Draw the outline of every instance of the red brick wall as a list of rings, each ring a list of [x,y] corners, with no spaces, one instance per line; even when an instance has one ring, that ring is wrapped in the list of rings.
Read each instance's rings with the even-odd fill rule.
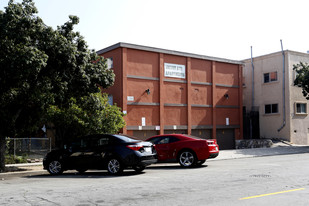
[[[118,106],[122,106],[122,94],[127,95],[123,97],[125,103],[127,96],[135,97],[133,102],[127,101],[127,116],[126,118],[127,126],[141,126],[141,118],[146,117],[146,126],[157,126],[164,123],[163,127],[174,125],[206,125],[214,128],[218,125],[225,125],[228,117],[230,125],[240,125],[240,129],[235,129],[235,138],[242,138],[241,130],[242,130],[242,101],[241,82],[239,78],[241,77],[241,67],[237,64],[224,63],[220,62],[174,55],[168,54],[164,54],[127,48],[123,60],[123,49],[119,48],[104,54],[105,57],[113,57],[116,80],[115,85],[106,91],[114,95],[114,102],[117,102]],[[162,70],[163,63],[186,65],[186,79],[166,77],[160,73],[160,65]],[[121,71],[124,67],[126,73],[123,80]],[[150,94],[145,93],[145,89],[150,89]],[[228,93],[229,99],[223,96]],[[176,80],[176,82],[165,81],[166,80]],[[131,130],[127,134],[133,134]],[[160,76],[164,79],[160,81]],[[138,78],[143,76],[145,79]],[[132,105],[132,103],[137,104],[141,105]],[[165,131],[161,128],[160,132]],[[162,59],[160,63],[160,55]],[[125,87],[125,91],[121,90]],[[225,106],[229,108],[221,108]],[[160,88],[162,92],[160,95]]]

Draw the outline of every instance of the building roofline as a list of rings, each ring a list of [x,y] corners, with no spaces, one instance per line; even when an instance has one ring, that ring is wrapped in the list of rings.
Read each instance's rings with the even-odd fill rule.
[[[282,55],[282,51],[279,51],[271,53],[258,56],[252,58],[255,59],[259,59],[268,58],[272,56],[278,55]],[[303,56],[308,56],[309,58],[309,54],[307,53],[301,52],[290,50],[284,50],[284,53],[289,54],[299,55],[300,57],[300,55]],[[243,60],[241,61],[243,62],[251,61],[251,58],[248,58]]]
[[[182,52],[171,50],[156,48],[154,47],[144,46],[132,44],[121,42],[118,43],[113,45],[105,48],[98,51],[97,52],[99,55],[110,51],[121,47],[126,48],[134,49],[152,52],[156,52],[166,54],[181,56],[183,56],[200,59],[208,60],[226,63],[239,64],[244,64],[244,62],[243,61],[231,60],[223,58],[212,57],[203,55],[194,54],[190,53]]]

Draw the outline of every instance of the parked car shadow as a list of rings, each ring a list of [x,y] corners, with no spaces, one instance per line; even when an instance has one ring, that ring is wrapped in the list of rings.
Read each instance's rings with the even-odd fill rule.
[[[155,169],[160,170],[158,169],[165,170],[181,170],[196,169],[200,169],[208,167],[208,166],[209,165],[205,164],[198,166],[187,168],[182,167],[177,163],[174,164],[170,163],[169,164],[163,163],[158,163],[154,164],[146,168],[146,170],[149,169]]]
[[[99,170],[90,170],[83,173],[77,173],[79,172],[68,170],[70,171],[65,171],[63,174],[59,175],[51,175],[48,173],[32,175],[27,175],[22,177],[25,178],[33,179],[40,178],[57,178],[55,179],[64,178],[114,178],[126,176],[134,176],[142,174],[146,172],[141,172],[137,173],[136,171],[124,171],[122,174],[118,175],[111,175],[107,172]]]

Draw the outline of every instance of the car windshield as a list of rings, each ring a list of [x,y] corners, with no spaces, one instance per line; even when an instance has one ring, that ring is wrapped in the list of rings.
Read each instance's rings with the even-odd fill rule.
[[[113,135],[116,137],[125,142],[136,142],[141,140],[139,140],[134,138],[134,137],[123,135]]]

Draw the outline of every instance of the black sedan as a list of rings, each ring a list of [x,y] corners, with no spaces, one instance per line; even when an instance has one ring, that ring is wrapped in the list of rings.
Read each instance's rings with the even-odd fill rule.
[[[106,134],[99,134],[95,135],[89,135],[78,140],[81,140],[64,147],[64,149],[53,150],[46,155],[43,161],[43,166],[50,174],[55,175],[63,173],[63,171],[73,169],[82,173],[89,169],[106,169],[111,174],[120,174],[125,168],[133,168],[136,172],[140,172],[144,170],[146,166],[157,162],[156,152],[152,143],[139,140],[124,135],[114,134],[116,135]]]

